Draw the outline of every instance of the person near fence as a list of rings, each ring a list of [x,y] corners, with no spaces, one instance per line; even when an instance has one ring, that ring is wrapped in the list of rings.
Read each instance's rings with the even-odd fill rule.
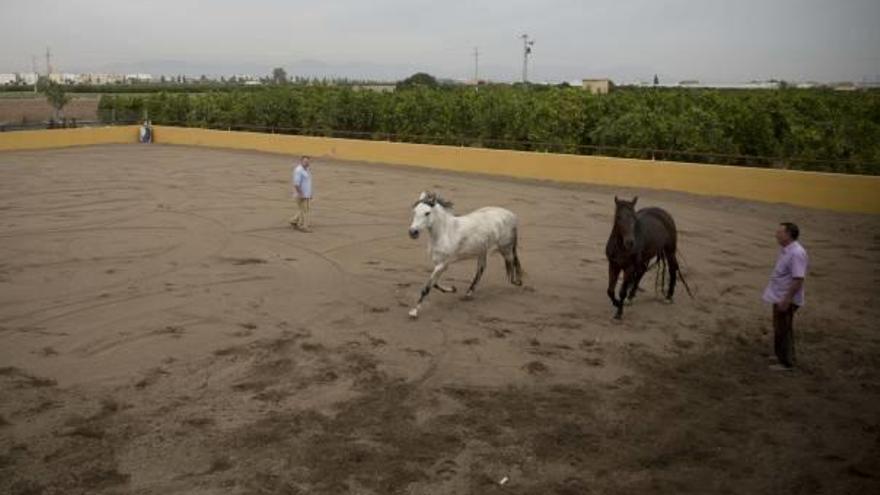
[[[140,129],[139,137],[140,143],[152,143],[152,129],[151,122],[146,119]]]
[[[807,272],[808,262],[807,252],[799,242],[799,227],[793,223],[785,222],[779,225],[776,232],[776,239],[781,248],[768,285],[763,294],[763,301],[772,304],[772,311],[774,334],[774,350],[778,364],[771,365],[771,369],[779,371],[791,370],[795,364],[795,339],[793,321],[796,312],[804,303],[804,280]]]
[[[292,227],[303,232],[311,232],[310,219],[310,205],[313,192],[312,187],[311,165],[309,156],[303,156],[300,161],[294,169],[292,175],[292,192],[296,198],[297,206],[297,212],[294,216],[290,218],[289,222]]]

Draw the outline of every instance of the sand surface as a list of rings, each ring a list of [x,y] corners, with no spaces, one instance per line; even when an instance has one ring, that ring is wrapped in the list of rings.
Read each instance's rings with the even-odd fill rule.
[[[406,494],[519,493],[873,493],[880,487],[880,218],[682,194],[517,181],[315,159],[314,233],[296,233],[285,224],[295,207],[288,193],[291,156],[182,147],[121,145],[0,154],[0,494],[316,493]],[[416,322],[406,316],[430,270],[424,239],[409,240],[410,206],[421,189],[434,189],[455,203],[459,214],[487,205],[505,206],[520,215],[520,256],[527,275],[523,288],[506,283],[502,258],[494,254],[473,300],[433,291]],[[664,206],[678,221],[685,273],[696,297],[680,292],[674,305],[662,304],[649,273],[643,291],[618,323],[607,298],[604,247],[611,225],[614,195],[640,195],[639,206]],[[779,220],[797,221],[811,258],[806,305],[796,317],[800,369],[788,374],[767,371],[773,341],[770,314],[759,299],[777,252],[772,232]],[[452,266],[445,280],[464,290],[473,274],[473,261]]]

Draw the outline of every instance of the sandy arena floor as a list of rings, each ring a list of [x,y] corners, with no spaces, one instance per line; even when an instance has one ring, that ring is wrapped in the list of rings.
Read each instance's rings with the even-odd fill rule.
[[[316,159],[313,234],[293,232],[285,223],[295,207],[288,195],[291,156],[182,147],[121,145],[0,154],[0,494],[325,493],[329,494],[880,493],[880,218],[672,193],[555,185]],[[430,271],[424,239],[409,240],[410,204],[427,187],[454,201],[460,214],[485,205],[505,206],[520,215],[520,254],[527,276],[524,288],[507,284],[501,257],[494,255],[473,301],[433,291],[418,321],[408,320],[407,310]],[[620,324],[611,320],[604,247],[612,219],[614,194],[640,196],[639,206],[664,206],[678,221],[684,269],[697,298],[680,292],[675,305],[663,305],[650,282]],[[776,256],[773,231],[782,219],[798,222],[811,259],[806,305],[797,316],[799,370],[785,375],[767,371],[773,329],[760,295]],[[447,279],[462,289],[472,277],[474,262],[451,267]]]

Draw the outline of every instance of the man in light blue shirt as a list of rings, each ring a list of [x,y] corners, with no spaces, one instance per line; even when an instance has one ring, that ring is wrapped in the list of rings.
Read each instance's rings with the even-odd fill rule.
[[[807,274],[808,260],[807,252],[799,242],[799,228],[794,223],[784,222],[777,228],[776,239],[781,248],[768,285],[763,294],[763,300],[773,305],[774,348],[779,364],[770,367],[775,370],[791,370],[795,363],[795,344],[793,324],[794,313],[804,304],[804,280]]]
[[[293,188],[292,192],[297,200],[298,212],[289,221],[292,227],[304,232],[311,232],[309,219],[310,209],[310,201],[312,197],[312,180],[310,166],[310,158],[307,156],[303,156],[300,162],[294,169],[292,175],[292,184]]]

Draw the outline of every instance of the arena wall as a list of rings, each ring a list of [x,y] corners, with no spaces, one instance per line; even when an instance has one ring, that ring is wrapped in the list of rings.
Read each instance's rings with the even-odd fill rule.
[[[720,196],[841,211],[880,214],[880,177],[656,161],[459,147],[243,132],[235,132],[164,126],[154,126],[155,143],[250,150],[296,155],[304,154],[335,159],[415,166],[444,170],[563,182],[668,190],[711,196]],[[138,126],[117,126],[111,127],[26,131],[0,133],[0,151],[51,148],[71,146],[137,142]]]
[[[851,212],[880,213],[880,177],[670,162],[459,147],[327,138],[158,126],[155,131],[156,142],[160,143],[254,150],[295,155],[305,154],[336,159],[416,166],[445,170],[554,181],[669,190],[712,196],[721,196]]]
[[[127,143],[136,143],[138,135],[138,126],[109,126],[107,127],[82,128],[4,132],[0,132],[0,151],[40,149],[87,145]]]

